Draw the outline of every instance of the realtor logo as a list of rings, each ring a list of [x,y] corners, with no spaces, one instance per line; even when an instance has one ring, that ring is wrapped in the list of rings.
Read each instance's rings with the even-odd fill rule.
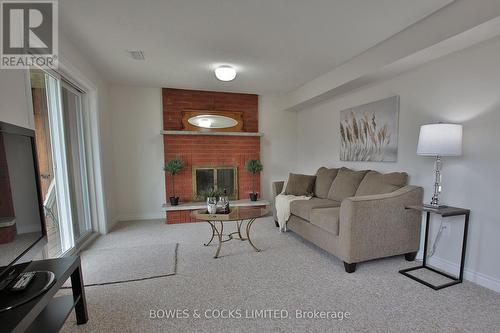
[[[5,0],[1,2],[1,12],[0,16],[2,21],[1,26],[1,64],[0,68],[29,68],[33,66],[44,68],[57,68],[57,62],[58,38],[57,33],[58,29],[57,0],[41,1],[27,1]]]

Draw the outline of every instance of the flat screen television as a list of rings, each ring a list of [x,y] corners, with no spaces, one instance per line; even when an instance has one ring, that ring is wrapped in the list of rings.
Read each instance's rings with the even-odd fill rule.
[[[35,142],[35,131],[2,122],[0,122],[0,291],[4,290],[26,267],[35,256],[40,254],[43,247],[47,242],[43,204]]]

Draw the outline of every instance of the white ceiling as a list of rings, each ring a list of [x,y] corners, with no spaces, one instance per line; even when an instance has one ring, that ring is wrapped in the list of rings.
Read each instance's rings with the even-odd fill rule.
[[[294,89],[330,70],[451,2],[450,0],[199,0],[59,0],[61,29],[90,59],[109,81],[136,85],[260,93],[284,93]],[[238,76],[234,81],[226,83],[217,81],[213,74],[214,67],[221,64],[230,64],[238,69]],[[139,49],[145,53],[146,61],[132,60],[127,51]]]

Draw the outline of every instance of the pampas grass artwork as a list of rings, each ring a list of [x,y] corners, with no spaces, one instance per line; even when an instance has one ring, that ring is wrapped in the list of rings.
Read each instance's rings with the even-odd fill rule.
[[[340,154],[341,161],[362,161],[395,162],[397,158],[398,123],[399,109],[399,96],[395,96],[342,111],[340,112],[340,137],[341,141]]]

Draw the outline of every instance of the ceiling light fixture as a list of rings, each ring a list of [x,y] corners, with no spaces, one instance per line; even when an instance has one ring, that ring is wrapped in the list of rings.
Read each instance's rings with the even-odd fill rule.
[[[215,69],[215,75],[219,81],[233,81],[236,76],[236,71],[233,67],[225,65],[221,66],[220,66]]]
[[[142,50],[132,50],[128,52],[134,60],[140,60],[144,61],[145,59],[144,54]]]

